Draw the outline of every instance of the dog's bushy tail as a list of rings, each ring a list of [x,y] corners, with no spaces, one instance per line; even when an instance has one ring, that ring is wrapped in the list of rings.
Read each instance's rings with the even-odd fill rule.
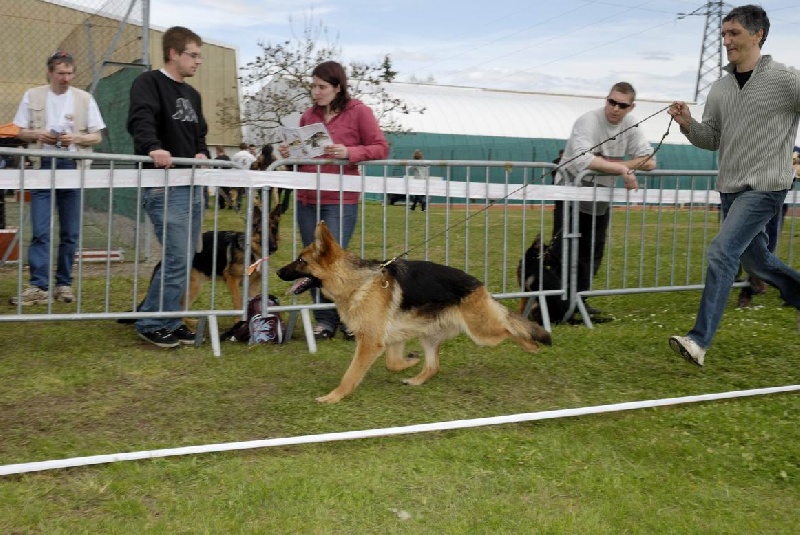
[[[524,318],[519,314],[509,310],[507,318],[510,333],[516,338],[529,339],[547,345],[552,345],[551,334],[540,325]]]

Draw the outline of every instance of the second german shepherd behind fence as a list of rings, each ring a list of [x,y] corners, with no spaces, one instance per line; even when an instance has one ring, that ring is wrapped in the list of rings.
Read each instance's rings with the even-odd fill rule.
[[[391,371],[400,371],[415,365],[420,360],[414,355],[404,355],[404,344],[407,339],[418,338],[424,350],[424,367],[416,377],[403,380],[408,385],[421,385],[439,371],[439,349],[443,342],[465,331],[478,345],[496,345],[510,336],[528,352],[538,351],[538,343],[551,344],[550,334],[540,326],[509,310],[494,299],[481,281],[459,269],[430,262],[398,259],[386,264],[379,261],[362,259],[340,247],[323,221],[316,228],[314,242],[304,249],[296,260],[278,270],[278,276],[285,281],[297,281],[287,293],[298,294],[312,287],[321,287],[323,293],[334,302],[342,320],[355,335],[357,345],[354,356],[339,385],[327,395],[317,398],[320,403],[336,403],[356,388],[379,355],[386,351],[386,366]]]
[[[262,256],[262,213],[260,207],[255,205],[252,220],[250,250],[250,258],[245,258],[245,233],[240,231],[206,231],[201,235],[202,249],[193,256],[189,282],[182,303],[186,310],[190,308],[199,295],[205,282],[215,276],[223,279],[231,295],[234,310],[242,310],[244,303],[241,287],[248,266]],[[283,205],[278,204],[269,212],[268,231],[268,254],[274,253],[278,249],[280,219],[284,209]],[[260,290],[261,270],[255,270],[249,281],[249,298],[257,295]],[[136,319],[122,318],[117,323],[134,323]],[[151,281],[161,263],[155,265],[151,276]],[[141,309],[142,301],[136,308]]]

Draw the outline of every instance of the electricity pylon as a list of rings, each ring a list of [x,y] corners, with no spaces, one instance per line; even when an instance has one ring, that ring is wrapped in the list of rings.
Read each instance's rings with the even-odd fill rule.
[[[723,18],[727,5],[721,1],[711,1],[690,13],[679,13],[680,18],[697,15],[705,15],[704,33],[697,76],[694,97],[696,103],[704,102],[708,90],[713,83],[721,77],[723,64],[721,27]]]

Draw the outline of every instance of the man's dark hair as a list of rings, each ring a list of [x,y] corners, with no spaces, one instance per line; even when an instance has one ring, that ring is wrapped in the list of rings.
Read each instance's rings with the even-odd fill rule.
[[[770,24],[768,17],[764,9],[756,5],[745,5],[736,7],[727,14],[723,19],[723,23],[728,22],[735,21],[739,23],[752,35],[756,34],[759,30],[763,30],[763,35],[758,47],[762,48],[769,32]]]
[[[169,51],[174,50],[179,53],[183,53],[190,42],[194,42],[199,47],[203,45],[202,39],[195,33],[187,28],[178,26],[174,26],[166,30],[162,39],[162,46],[164,61],[169,62]]]
[[[611,88],[610,92],[616,91],[628,95],[632,95],[632,102],[635,100],[636,92],[631,83],[623,81],[622,82],[618,82],[614,84]]]

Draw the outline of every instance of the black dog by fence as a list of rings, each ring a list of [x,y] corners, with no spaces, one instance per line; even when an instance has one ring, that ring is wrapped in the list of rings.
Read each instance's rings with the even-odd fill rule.
[[[520,260],[517,269],[517,283],[525,291],[558,290],[562,288],[562,267],[556,254],[554,254],[553,243],[543,245],[541,236],[537,236],[525,252],[524,259]],[[550,295],[545,297],[547,308],[551,323],[558,324],[567,320],[566,316],[570,307],[569,300],[563,298],[559,295]],[[541,324],[543,319],[542,312],[537,303],[531,310],[531,319]],[[529,298],[520,298],[519,311],[523,315]]]

